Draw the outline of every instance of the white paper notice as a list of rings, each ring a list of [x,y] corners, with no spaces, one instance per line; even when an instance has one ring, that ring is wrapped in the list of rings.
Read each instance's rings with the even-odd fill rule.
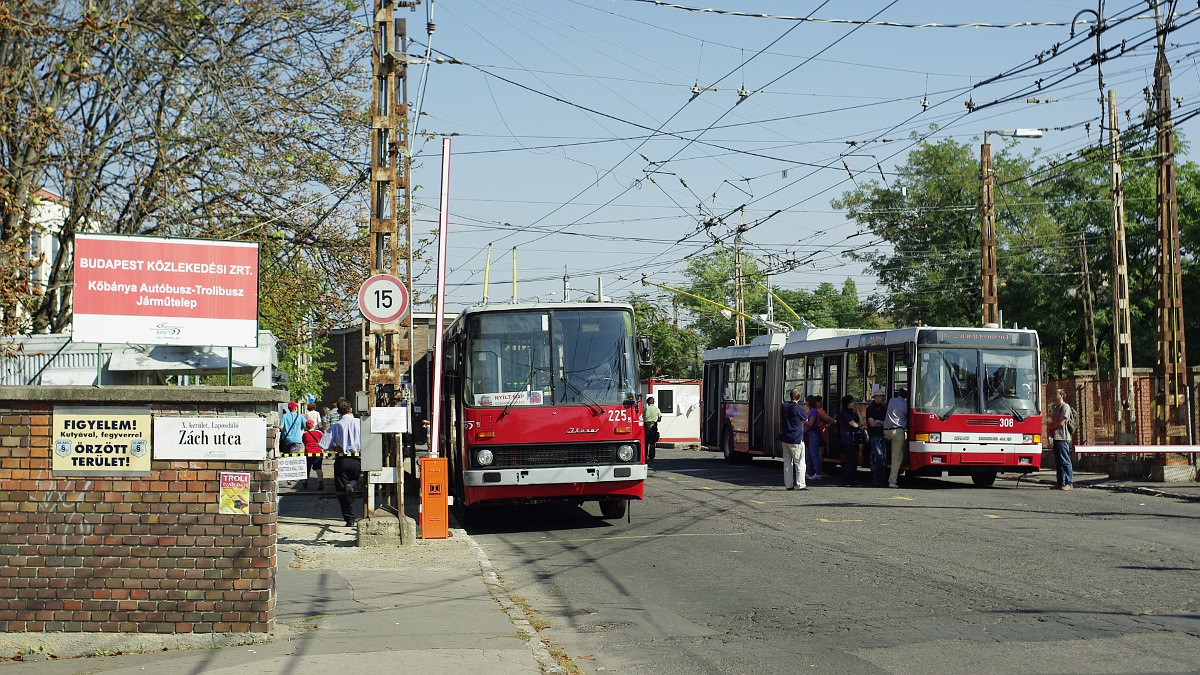
[[[371,422],[370,427],[372,433],[406,433],[410,432],[409,423],[409,409],[405,406],[398,407],[370,407]]]
[[[307,479],[307,464],[305,456],[291,456],[278,458],[278,466],[277,481],[295,481]]]

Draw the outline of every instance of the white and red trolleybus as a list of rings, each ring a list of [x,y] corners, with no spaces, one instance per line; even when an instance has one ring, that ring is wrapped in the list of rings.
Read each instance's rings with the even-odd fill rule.
[[[638,391],[638,364],[649,360],[649,341],[634,335],[634,311],[630,304],[605,301],[578,301],[551,303],[479,305],[464,310],[446,331],[446,364],[443,389],[443,447],[448,458],[451,486],[458,502],[472,515],[481,505],[558,500],[570,502],[598,501],[603,517],[613,519],[623,517],[629,500],[642,499],[646,474],[641,400]]]
[[[910,389],[908,447],[904,468],[912,475],[970,475],[977,486],[991,485],[999,472],[1031,473],[1040,469],[1042,420],[1039,348],[1036,331],[1019,329],[918,327],[879,331],[814,329],[758,337],[750,346],[710,350],[705,354],[702,444],[719,448],[729,460],[747,460],[755,456],[779,456],[780,449],[776,437],[779,410],[791,389],[798,387],[804,395],[822,395],[831,415],[836,415],[842,396],[849,393],[864,407],[873,384],[882,385],[890,398],[901,386]],[[840,449],[830,442],[822,461],[840,462]]]

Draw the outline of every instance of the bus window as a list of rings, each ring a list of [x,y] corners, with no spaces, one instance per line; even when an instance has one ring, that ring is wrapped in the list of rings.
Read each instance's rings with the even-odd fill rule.
[[[1003,414],[1015,413],[1022,416],[1033,414],[1039,411],[1036,359],[1033,352],[1018,352],[1003,350],[981,350],[980,357],[984,378],[985,412]]]
[[[860,352],[851,352],[847,354],[847,383],[846,394],[853,395],[856,401],[866,401],[866,361],[864,353]]]
[[[790,392],[793,388],[799,388],[803,397],[805,393],[804,357],[794,357],[785,360],[784,369],[784,394],[782,400],[786,401],[789,400]]]
[[[806,395],[820,395],[824,388],[824,373],[823,356],[819,355],[815,355],[807,357],[806,364],[806,380],[807,382],[805,390]]]
[[[749,401],[750,373],[750,363],[744,361],[736,364],[735,382],[733,382],[734,394],[734,400],[742,402]]]
[[[980,375],[978,351],[974,349],[948,348],[922,348],[917,357],[918,383],[912,399],[914,410],[945,416],[956,413],[979,413],[979,379]]]
[[[734,393],[734,384],[736,380],[736,369],[737,363],[731,362],[725,365],[724,385],[722,394],[723,400],[728,401],[735,400]]]
[[[872,386],[877,384],[881,386],[886,393],[888,384],[887,375],[887,353],[882,350],[877,350],[866,353],[866,379],[865,384],[867,388],[868,392]]]
[[[889,352],[889,358],[891,362],[890,374],[891,388],[887,395],[891,397],[902,387],[910,389],[910,402],[913,400],[909,376],[909,369],[904,360],[904,350],[896,350]]]

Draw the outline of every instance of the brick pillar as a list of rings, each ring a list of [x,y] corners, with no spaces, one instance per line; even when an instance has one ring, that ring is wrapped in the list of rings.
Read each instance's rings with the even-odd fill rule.
[[[150,405],[151,414],[189,417],[260,416],[268,424],[286,393],[247,387],[0,387],[0,631],[128,632],[139,633],[233,632],[264,633],[273,629],[276,610],[276,461],[152,461],[149,476],[55,476],[52,471],[52,417],[56,406]],[[219,475],[222,470],[251,472],[249,516],[219,514]]]

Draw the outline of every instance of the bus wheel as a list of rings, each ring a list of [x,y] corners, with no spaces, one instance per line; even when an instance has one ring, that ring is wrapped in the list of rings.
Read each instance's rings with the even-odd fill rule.
[[[600,510],[603,518],[609,520],[616,520],[625,516],[627,508],[627,500],[603,500],[599,501]]]
[[[721,449],[723,456],[726,461],[733,462],[737,461],[737,453],[734,452],[733,447],[732,435],[728,432],[726,432],[722,434]]]
[[[997,471],[988,471],[990,472],[974,473],[972,475],[972,480],[975,486],[980,487],[989,487],[993,485],[997,477]]]

